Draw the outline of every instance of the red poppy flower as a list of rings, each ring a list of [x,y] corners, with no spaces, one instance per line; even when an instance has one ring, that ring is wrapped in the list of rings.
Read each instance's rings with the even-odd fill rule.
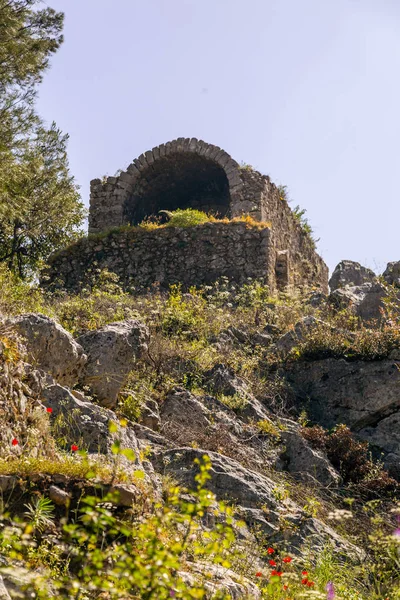
[[[284,558],[283,557],[283,562],[286,563],[290,563],[292,560],[292,558],[288,556]]]
[[[72,445],[71,446],[71,450],[72,452],[76,452],[78,450],[78,446],[74,444]]]
[[[273,570],[272,572],[271,570],[271,574],[272,578],[274,576],[280,576],[278,577],[282,576],[283,573],[279,571]]]
[[[307,581],[307,584],[305,584],[309,587],[313,587],[315,585],[313,581]]]
[[[256,575],[256,577],[262,577],[262,572],[257,572]]]
[[[304,570],[302,571],[302,575],[308,575],[308,572]]]
[[[289,588],[288,584],[284,584],[286,585],[283,585],[283,590],[285,590],[285,591]]]
[[[303,578],[301,582],[303,585],[307,585],[308,581],[307,577],[306,579],[305,577],[304,580]]]
[[[50,407],[47,407],[46,410],[46,412],[51,414],[53,411],[54,410]]]
[[[272,566],[276,566],[277,563],[273,560],[272,559],[268,561],[271,567]]]
[[[16,438],[14,438],[11,443],[13,447],[14,446],[17,446],[19,442],[18,441]]]
[[[274,549],[271,547],[270,546],[267,550],[268,555],[269,554],[273,554],[274,553]]]

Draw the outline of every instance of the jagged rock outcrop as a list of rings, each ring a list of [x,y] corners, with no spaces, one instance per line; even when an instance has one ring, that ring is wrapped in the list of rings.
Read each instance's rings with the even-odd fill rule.
[[[349,260],[343,260],[335,268],[329,281],[329,285],[331,292],[348,286],[359,286],[365,283],[372,283],[376,282],[376,276],[374,272],[357,262]]]
[[[338,472],[334,468],[324,453],[311,447],[302,436],[297,426],[281,432],[281,439],[284,446],[284,450],[280,457],[283,462],[285,470],[292,474],[297,479],[302,481],[306,480],[321,484],[325,487],[337,487],[341,482],[341,478]]]
[[[345,552],[351,556],[360,556],[361,551],[335,533],[332,529],[316,519],[311,518],[304,514],[294,502],[287,500],[283,503],[279,502],[275,493],[276,485],[274,481],[259,473],[245,468],[235,460],[219,454],[198,449],[188,448],[176,448],[157,453],[152,460],[157,471],[170,473],[186,486],[193,489],[196,484],[195,478],[197,470],[194,466],[195,459],[201,460],[206,453],[211,461],[210,479],[205,486],[216,495],[217,500],[223,500],[234,503],[240,516],[250,526],[266,524],[270,541],[279,539],[279,523],[282,518],[293,523],[293,529],[287,532],[285,539],[289,550],[296,553],[304,542],[305,534],[313,536],[313,545],[322,549],[329,541],[337,550]]]
[[[85,369],[80,379],[81,384],[88,387],[99,402],[105,407],[116,407],[118,395],[126,380],[129,373],[133,369],[137,359],[146,351],[149,334],[147,327],[138,320],[128,320],[107,325],[97,330],[89,332],[79,337],[78,341],[83,347],[88,357]]]
[[[58,435],[63,439],[67,446],[74,445],[87,450],[91,453],[98,453],[107,454],[111,452],[111,447],[117,438],[119,439],[123,448],[131,448],[135,453],[136,457],[135,464],[139,464],[139,449],[133,427],[117,427],[117,431],[110,431],[110,423],[117,424],[117,419],[114,413],[110,410],[94,404],[86,399],[83,395],[69,390],[54,382],[48,381],[43,388],[42,396],[44,405],[52,409],[52,417],[53,421],[60,417],[57,427]]]
[[[371,443],[378,455],[383,452],[385,465],[393,475],[400,477],[400,360],[390,359],[376,361],[355,361],[349,362],[343,359],[330,358],[310,362],[298,361],[287,364],[282,372],[286,380],[292,387],[299,401],[303,403],[313,421],[329,429],[341,422],[347,425],[362,438]]]
[[[388,263],[386,268],[383,274],[383,277],[387,283],[391,285],[395,285],[396,287],[400,287],[400,261],[394,261]]]
[[[26,361],[47,372],[61,385],[74,386],[81,375],[87,358],[81,345],[74,340],[70,333],[54,320],[44,315],[36,313],[26,313],[5,321],[5,325],[20,335],[27,351]]]
[[[375,282],[368,282],[358,286],[347,286],[343,288],[337,289],[332,292],[329,297],[329,301],[339,309],[347,308],[356,316],[360,318],[364,323],[372,324],[379,322],[384,318],[385,308],[383,300],[387,295],[387,291],[382,284],[377,281]]]

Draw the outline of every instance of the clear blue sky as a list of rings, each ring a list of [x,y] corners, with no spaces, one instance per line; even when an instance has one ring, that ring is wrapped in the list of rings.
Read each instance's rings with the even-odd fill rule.
[[[83,199],[88,204],[89,180],[123,169],[142,152],[176,137],[198,137],[222,147],[238,161],[244,161],[270,176],[275,183],[287,185],[294,205],[304,207],[317,236],[322,238],[317,247],[331,269],[342,259],[355,259],[380,272],[388,261],[400,260],[400,204],[398,179],[400,163],[400,0],[112,0],[47,0],[47,4],[66,13],[65,40],[40,88],[39,111],[48,122],[53,120],[70,135],[69,152],[71,169],[81,187]]]

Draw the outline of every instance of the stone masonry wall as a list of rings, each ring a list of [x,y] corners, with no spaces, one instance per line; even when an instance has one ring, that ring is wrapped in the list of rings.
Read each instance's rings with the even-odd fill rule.
[[[82,239],[73,245],[50,257],[50,267],[42,281],[42,285],[51,289],[60,288],[78,291],[88,284],[91,273],[98,269],[106,269],[117,274],[124,289],[134,287],[138,289],[148,288],[157,282],[164,288],[173,283],[181,282],[184,288],[211,282],[223,276],[242,285],[248,278],[261,279],[274,287],[274,266],[270,259],[271,239],[271,229],[261,226],[250,226],[244,222],[231,222],[227,223],[212,223],[186,228],[174,228],[170,227],[148,230],[136,227],[127,227]]]
[[[271,182],[269,177],[251,169],[241,169],[240,177],[243,183],[243,199],[260,198],[260,208],[261,220],[270,222],[273,233],[273,247],[270,260],[275,263],[278,288],[287,285],[293,288],[301,288],[305,286],[313,286],[320,287],[326,294],[328,290],[328,267],[315,250],[315,246],[308,233],[304,231],[300,224],[293,214],[286,200],[281,197],[278,187]]]

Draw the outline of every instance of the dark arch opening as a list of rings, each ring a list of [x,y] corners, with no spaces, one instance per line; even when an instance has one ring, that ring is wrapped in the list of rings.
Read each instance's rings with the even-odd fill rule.
[[[223,168],[214,162],[194,153],[177,153],[158,159],[143,172],[136,181],[134,189],[124,206],[124,217],[130,224],[135,225],[150,217],[157,217],[160,210],[197,209],[219,217],[230,216],[230,197],[228,180]]]

